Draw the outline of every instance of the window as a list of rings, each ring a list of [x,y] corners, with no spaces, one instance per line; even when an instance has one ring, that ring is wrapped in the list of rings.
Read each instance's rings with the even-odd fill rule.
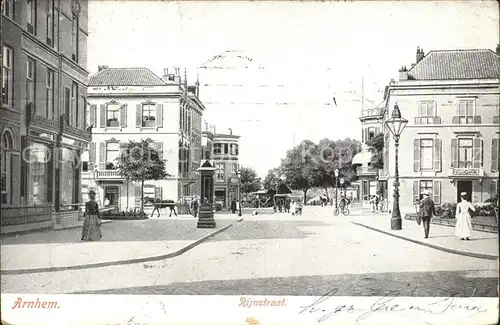
[[[71,94],[71,109],[72,115],[74,118],[74,124],[72,124],[76,127],[79,127],[80,118],[79,114],[78,95],[78,84],[75,82],[72,83]]]
[[[213,148],[214,154],[222,154],[222,144],[220,143],[215,143],[214,145],[213,143]]]
[[[471,99],[466,101],[460,101],[459,103],[458,116],[459,124],[472,124],[474,121],[474,111],[473,113],[474,106],[473,108],[474,103]]]
[[[431,139],[421,139],[420,142],[420,169],[423,170],[433,170],[433,154],[434,141]]]
[[[419,124],[432,124],[434,123],[435,111],[434,106],[435,108],[434,101],[421,101],[423,102],[419,102],[419,106],[418,117]]]
[[[11,48],[3,44],[2,48],[3,53],[2,68],[2,84],[1,103],[7,106],[12,107],[13,103],[12,99],[13,91],[13,52]]]
[[[1,2],[1,13],[6,16],[12,19],[14,18],[14,0],[4,0],[2,1]]]
[[[119,127],[120,107],[118,104],[108,104],[106,107],[106,126],[109,127]]]
[[[60,201],[61,205],[67,205],[76,203],[77,197],[75,188],[79,177],[77,170],[75,169],[76,165],[77,157],[76,151],[62,147],[61,177],[61,184],[64,184],[60,188]],[[70,209],[74,209],[74,206],[68,206],[62,208]]]
[[[78,44],[79,32],[79,21],[78,16],[74,14],[73,16],[72,23],[72,60],[76,62],[80,61],[79,60],[79,52],[78,54],[79,48]]]
[[[458,168],[472,168],[473,166],[473,140],[471,139],[458,139]]]
[[[229,152],[229,144],[225,143],[224,144],[224,154],[228,154]]]
[[[224,180],[225,170],[225,164],[223,163],[217,163],[217,165],[216,176],[217,180]]]
[[[55,118],[55,114],[54,109],[55,109],[54,102],[54,86],[53,88],[54,71],[50,69],[47,70],[46,85],[46,117],[50,119],[51,119]]]
[[[26,78],[27,88],[27,103],[33,105],[34,107],[35,103],[35,94],[36,72],[36,62],[32,59],[28,59],[27,62],[27,74]]]
[[[64,92],[64,102],[65,120],[68,125],[71,114],[70,115],[71,106],[71,98],[70,100],[71,94],[71,90],[67,87],[65,87]]]
[[[47,1],[46,16],[46,44],[52,47],[54,46],[54,41],[53,43],[54,37],[54,24],[53,20],[54,14],[54,0],[45,0]]]
[[[112,170],[116,169],[116,160],[119,156],[119,143],[117,142],[110,142],[106,144],[106,170]]]
[[[1,201],[2,204],[7,204],[11,203],[10,196],[11,191],[12,193],[12,172],[11,167],[14,165],[11,161],[12,158],[8,152],[8,151],[13,149],[13,140],[12,135],[9,131],[5,131],[2,136],[2,140],[0,148],[0,154],[1,172],[0,179]]]
[[[238,164],[234,163],[231,166],[231,175],[234,176],[232,177],[237,176],[238,166]]]
[[[236,152],[238,151],[237,149],[237,145],[235,144],[231,144],[231,155],[235,155],[239,154]]]
[[[118,206],[119,204],[119,188],[116,186],[106,186],[105,191],[105,200],[108,199],[109,201],[109,205],[112,206]]]
[[[28,201],[31,205],[44,203],[48,203],[48,193],[49,189],[48,182],[48,163],[50,158],[49,149],[47,145],[41,143],[31,142],[29,148],[28,177]],[[63,160],[66,158],[64,155]],[[63,187],[66,187],[66,183]]]
[[[376,132],[375,128],[371,127],[369,129],[368,127],[368,132],[367,141],[370,140],[376,136]]]
[[[82,171],[84,172],[88,172],[89,170],[89,162],[87,161],[83,161],[82,164]]]
[[[144,186],[143,190],[143,194],[144,198],[150,198],[154,199],[155,197],[155,187],[153,186]]]
[[[142,126],[145,127],[155,127],[156,123],[156,105],[154,104],[146,104],[142,106]]]
[[[36,9],[37,5],[36,4],[36,0],[27,0],[26,12],[27,26],[27,30],[29,33],[36,34]]]
[[[426,190],[430,191],[430,193],[433,193],[433,181],[431,180],[420,180],[419,192],[419,196],[421,200],[422,198],[421,193]]]

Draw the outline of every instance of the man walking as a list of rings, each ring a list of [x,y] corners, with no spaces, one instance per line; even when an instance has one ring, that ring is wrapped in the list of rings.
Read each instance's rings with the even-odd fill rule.
[[[423,194],[423,198],[421,202],[420,203],[420,212],[424,229],[425,238],[429,238],[430,225],[430,221],[432,217],[436,215],[436,213],[435,206],[433,201],[430,197],[431,193],[427,190],[426,190],[421,194]]]

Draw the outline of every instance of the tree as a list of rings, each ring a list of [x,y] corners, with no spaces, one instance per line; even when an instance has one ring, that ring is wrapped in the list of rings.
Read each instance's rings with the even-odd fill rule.
[[[120,176],[132,182],[141,182],[141,210],[144,211],[144,181],[151,180],[157,180],[162,179],[170,175],[166,173],[165,167],[165,163],[162,158],[162,153],[156,148],[153,140],[149,138],[138,141],[131,141],[120,144],[120,153],[117,159],[117,166]]]
[[[371,162],[371,166],[376,169],[383,169],[384,165],[383,159],[384,143],[384,133],[380,133],[374,137],[366,142],[368,149],[372,154]]]
[[[286,180],[286,184],[291,188],[297,190],[302,190],[304,193],[304,204],[306,204],[307,198],[307,191],[317,183],[315,170],[316,164],[313,154],[310,153],[315,151],[315,145],[312,141],[306,140],[299,145],[288,151],[285,158],[281,161],[281,170]]]
[[[240,168],[241,176],[241,186],[240,191],[246,195],[249,193],[255,192],[260,190],[261,188],[261,182],[260,178],[257,177],[257,175],[256,171],[251,168],[247,167],[242,167]]]
[[[277,183],[280,179],[279,177],[280,173],[279,168],[275,168],[270,170],[269,170],[263,182],[264,189],[269,190],[269,189],[273,189],[275,188]]]

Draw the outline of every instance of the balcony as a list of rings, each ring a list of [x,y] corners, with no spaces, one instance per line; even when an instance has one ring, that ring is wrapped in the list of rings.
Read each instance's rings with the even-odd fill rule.
[[[374,176],[378,174],[378,170],[371,167],[362,166],[358,166],[356,169],[356,174],[359,176]]]
[[[484,172],[484,168],[451,168],[450,173],[450,177],[453,178],[474,179],[481,179],[483,178],[485,174]]]
[[[414,120],[414,124],[419,125],[437,124],[441,124],[441,117],[435,116],[431,117],[415,117]]]
[[[481,116],[453,116],[452,119],[452,124],[462,124],[460,125],[469,124],[481,124]]]
[[[68,135],[78,140],[82,140],[86,142],[90,142],[92,138],[92,134],[91,131],[85,131],[69,125],[68,119],[65,113],[61,117],[60,123],[62,132],[64,135]]]
[[[120,179],[122,178],[120,175],[118,170],[97,170],[95,174],[95,178],[98,179],[102,180],[103,179]]]
[[[385,112],[386,111],[382,108],[374,108],[370,109],[362,110],[362,113],[360,119],[362,120],[370,118],[382,118]]]

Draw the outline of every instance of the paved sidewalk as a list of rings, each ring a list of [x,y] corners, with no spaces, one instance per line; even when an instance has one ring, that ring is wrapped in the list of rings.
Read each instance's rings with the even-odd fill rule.
[[[100,242],[79,242],[81,228],[23,234],[13,237],[2,238],[1,253],[1,274],[10,274],[43,272],[127,264],[171,258],[179,255],[201,243],[210,237],[234,225],[240,219],[232,218],[216,219],[217,227],[210,229],[197,228],[197,219],[192,217],[188,219],[182,218],[160,220],[117,220],[102,225],[103,237]]]
[[[444,251],[467,256],[490,259],[497,259],[499,255],[498,248],[498,234],[472,230],[471,241],[463,241],[454,235],[454,228],[452,227],[431,224],[429,239],[424,238],[423,226],[418,224],[412,220],[402,220],[402,230],[390,230],[390,220],[391,216],[388,214],[368,214],[370,215],[356,216],[352,216],[352,222],[358,225],[362,226],[416,243]]]

